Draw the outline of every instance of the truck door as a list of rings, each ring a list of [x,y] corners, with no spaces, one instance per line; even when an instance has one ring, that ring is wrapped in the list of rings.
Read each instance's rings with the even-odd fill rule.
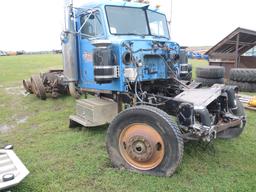
[[[79,60],[79,70],[80,76],[79,81],[79,85],[82,89],[87,87],[86,85],[94,83],[93,66],[93,52],[94,46],[90,42],[96,39],[103,39],[105,38],[105,34],[104,29],[102,16],[99,10],[94,10],[84,14],[80,15],[80,17],[78,21],[78,31],[80,30],[78,37]]]

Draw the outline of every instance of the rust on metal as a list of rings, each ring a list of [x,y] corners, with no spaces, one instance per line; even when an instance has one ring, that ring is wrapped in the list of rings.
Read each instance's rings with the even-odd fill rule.
[[[152,169],[156,167],[160,164],[163,159],[164,155],[164,143],[162,138],[158,132],[153,128],[149,125],[144,123],[136,123],[130,125],[123,130],[120,135],[119,140],[119,149],[121,154],[127,163],[133,167],[140,170],[148,170]]]
[[[32,94],[33,93],[32,90],[31,81],[29,80],[23,80],[23,86],[26,91],[27,92]]]
[[[43,100],[46,99],[46,94],[43,84],[42,80],[39,75],[33,75],[31,78],[31,88],[33,93],[39,98]]]
[[[70,94],[69,93],[68,84],[64,81],[63,74],[63,70],[55,69],[57,70],[49,70],[48,72],[36,75],[34,75],[28,80],[23,80],[23,86],[27,93],[35,94],[38,98],[45,100],[47,96],[51,96],[52,98],[56,98],[62,95]]]
[[[242,125],[241,124],[241,120],[237,119],[239,120],[234,120],[227,123],[221,123],[217,125],[216,124],[216,128],[217,132],[220,132],[225,130],[231,127],[234,127]]]

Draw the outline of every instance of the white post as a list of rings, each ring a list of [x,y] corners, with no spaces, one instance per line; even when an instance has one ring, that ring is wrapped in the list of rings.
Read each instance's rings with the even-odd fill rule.
[[[169,32],[171,37],[171,32],[172,28],[171,30],[172,16],[173,6],[173,2],[174,1],[170,0],[170,16],[168,21],[168,18],[167,18],[169,26],[168,25],[169,28]]]

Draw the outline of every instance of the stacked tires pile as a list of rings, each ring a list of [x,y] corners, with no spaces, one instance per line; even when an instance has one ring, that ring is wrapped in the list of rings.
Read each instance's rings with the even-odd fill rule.
[[[231,69],[230,73],[229,82],[230,85],[234,85],[238,86],[238,87],[240,91],[251,92],[256,92],[256,69],[240,68],[233,68],[235,69]]]
[[[211,86],[214,84],[224,84],[224,80],[225,68],[220,66],[209,66],[207,67],[197,67],[196,70],[196,77],[195,81],[198,82],[199,82],[204,86],[210,87]]]

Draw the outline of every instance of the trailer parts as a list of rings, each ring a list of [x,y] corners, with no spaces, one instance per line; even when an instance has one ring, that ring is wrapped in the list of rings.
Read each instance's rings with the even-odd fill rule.
[[[253,97],[248,103],[249,106],[256,107],[256,97]]]
[[[53,98],[57,98],[62,95],[66,95],[69,94],[69,90],[68,85],[65,81],[64,78],[63,70],[50,70],[49,72],[43,73],[39,75],[32,75],[32,77],[31,78],[27,80],[23,80],[23,86],[27,93],[34,94],[39,98],[39,99],[44,100],[48,97],[46,96],[50,96]]]
[[[256,111],[256,97],[245,95],[240,95],[238,96],[239,100],[240,101],[242,102],[245,108],[251,110]]]

